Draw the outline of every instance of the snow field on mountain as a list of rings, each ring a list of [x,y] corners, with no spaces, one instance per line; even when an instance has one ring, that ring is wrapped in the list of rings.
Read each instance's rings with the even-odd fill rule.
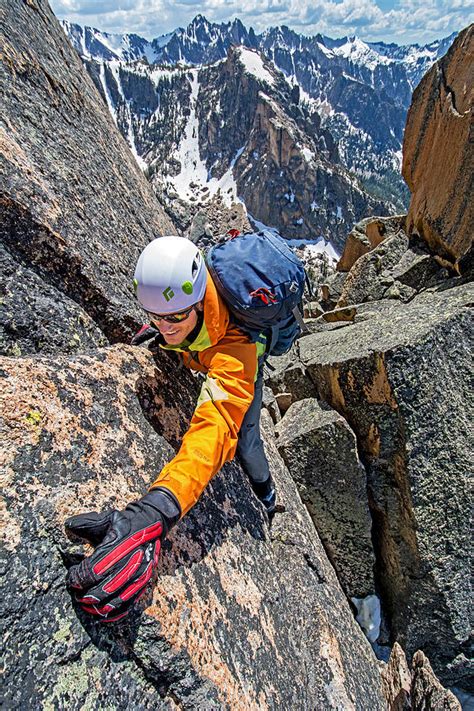
[[[192,75],[190,105],[190,115],[184,133],[174,157],[181,165],[181,170],[179,174],[168,179],[182,200],[188,201],[191,197],[196,196],[196,184],[199,188],[208,187],[208,196],[213,198],[220,190],[224,204],[230,207],[237,201],[241,202],[237,196],[237,188],[233,174],[233,167],[245,148],[243,147],[239,149],[232,160],[228,169],[220,179],[211,178],[212,167],[208,170],[205,163],[201,158],[199,148],[199,123],[196,112],[196,107],[199,91],[198,68],[189,71]]]
[[[270,73],[264,66],[261,56],[255,51],[242,47],[239,52],[240,56],[240,60],[248,73],[253,75],[258,79],[274,87],[275,82],[273,77]]]
[[[138,164],[142,170],[147,167],[147,163],[139,155],[136,148],[135,139],[133,128],[132,117],[130,105],[126,99],[123,90],[120,79],[120,62],[109,62],[108,65],[115,79],[118,91],[124,104],[127,121],[127,142]]]
[[[341,46],[333,48],[333,53],[348,59],[354,63],[361,64],[374,71],[379,64],[393,64],[396,60],[379,53],[357,37],[353,37]]]

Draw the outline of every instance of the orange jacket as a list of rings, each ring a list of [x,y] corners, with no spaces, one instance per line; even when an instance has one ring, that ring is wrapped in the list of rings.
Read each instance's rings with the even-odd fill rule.
[[[179,452],[162,470],[152,487],[163,487],[172,492],[178,501],[183,515],[196,503],[205,487],[226,461],[231,460],[235,455],[240,427],[254,396],[254,385],[258,368],[258,358],[265,349],[265,343],[251,343],[245,335],[229,322],[229,312],[208,273],[204,303],[203,324],[197,338],[188,346],[163,346],[164,348],[181,351],[184,363],[188,367],[207,374],[188,430],[184,436]]]

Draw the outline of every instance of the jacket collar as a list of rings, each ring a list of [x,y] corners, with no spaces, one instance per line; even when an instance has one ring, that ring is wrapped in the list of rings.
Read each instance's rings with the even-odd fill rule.
[[[160,345],[164,349],[180,351],[202,351],[214,345],[223,338],[228,328],[229,322],[229,311],[223,300],[218,293],[212,278],[208,271],[204,301],[203,322],[200,331],[192,342],[185,341],[178,345]]]

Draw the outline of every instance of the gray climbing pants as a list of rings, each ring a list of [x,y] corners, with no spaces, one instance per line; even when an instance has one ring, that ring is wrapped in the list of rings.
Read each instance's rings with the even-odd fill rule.
[[[269,467],[260,434],[260,417],[262,404],[263,390],[263,362],[259,364],[259,370],[255,386],[254,398],[244,418],[239,434],[239,439],[237,447],[237,453],[243,467],[249,478],[255,482],[263,482],[267,480],[270,475]]]

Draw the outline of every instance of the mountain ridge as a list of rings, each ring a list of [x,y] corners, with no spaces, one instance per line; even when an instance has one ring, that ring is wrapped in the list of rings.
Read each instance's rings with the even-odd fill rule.
[[[399,45],[382,43],[365,43],[356,37],[334,39],[318,34],[312,37],[300,35],[285,26],[271,28],[258,35],[239,20],[221,24],[211,23],[199,14],[188,26],[149,41],[134,35],[112,35],[63,21],[63,28],[84,61],[132,63],[136,66],[145,63],[166,67],[181,66],[200,67],[224,60],[230,48],[238,44],[261,52],[299,93],[299,104],[305,104],[317,123],[330,131],[337,143],[342,162],[348,170],[354,173],[367,191],[402,213],[407,207],[409,195],[400,173],[403,131],[413,89],[431,64],[446,51],[453,39],[453,35],[428,45]]]
[[[93,27],[81,25],[64,20],[60,21],[63,28],[77,50],[88,58],[98,58],[100,38],[104,38],[103,46],[106,55],[115,51],[115,59],[122,61],[132,61],[145,57],[150,63],[149,52],[144,49],[150,47],[156,54],[155,63],[167,63],[167,54],[160,56],[158,50],[163,48],[175,37],[194,37],[197,42],[206,41],[197,37],[196,30],[202,37],[202,32],[210,28],[215,37],[217,28],[222,32],[226,30],[231,38],[240,42],[247,38],[248,45],[257,48],[270,36],[279,31],[284,31],[286,35],[290,34],[299,39],[304,44],[315,42],[332,52],[348,44],[368,47],[379,56],[381,61],[385,58],[396,63],[403,62],[408,56],[414,57],[418,51],[418,58],[426,57],[430,63],[443,56],[458,34],[454,32],[447,36],[426,44],[413,43],[399,45],[393,42],[367,42],[355,35],[346,35],[335,39],[320,33],[313,35],[305,35],[292,30],[285,25],[271,26],[258,35],[252,28],[248,29],[238,18],[226,23],[211,23],[199,13],[186,28],[181,27],[149,40],[135,33],[108,33]],[[417,84],[426,70],[421,68],[416,74]],[[79,33],[82,33],[84,42],[79,42]],[[118,44],[124,47],[119,52]],[[98,44],[93,46],[92,39]],[[352,59],[361,59],[355,55]],[[112,59],[109,55],[103,59]],[[137,43],[134,48],[132,42]],[[115,46],[110,44],[111,39]]]

